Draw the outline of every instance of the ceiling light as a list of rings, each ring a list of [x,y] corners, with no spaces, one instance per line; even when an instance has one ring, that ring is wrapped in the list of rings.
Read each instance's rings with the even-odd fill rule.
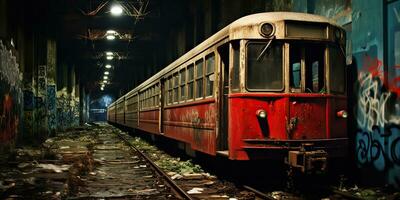
[[[107,57],[108,56],[112,56],[113,54],[113,52],[106,52]]]
[[[106,80],[108,79],[108,76],[104,76],[103,79]]]
[[[115,5],[113,6],[112,6],[110,11],[112,15],[117,16],[121,15],[123,11],[122,7],[119,5]]]
[[[107,80],[103,80],[103,83],[107,83]]]
[[[105,37],[109,40],[114,40],[115,38],[115,36],[113,35],[108,35]]]
[[[103,87],[100,88],[102,92],[104,89]]]
[[[107,60],[111,60],[115,57],[111,56],[107,56],[106,58]]]
[[[110,65],[109,64],[105,65],[106,68],[109,69],[113,66]]]
[[[106,33],[108,35],[114,35],[118,33],[114,30],[107,30]]]
[[[109,75],[109,72],[107,71],[104,72],[105,75]]]

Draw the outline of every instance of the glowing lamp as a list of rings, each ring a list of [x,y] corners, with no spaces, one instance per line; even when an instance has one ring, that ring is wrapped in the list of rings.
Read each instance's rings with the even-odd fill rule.
[[[110,11],[112,15],[116,16],[120,16],[122,14],[123,10],[121,6],[119,5],[115,5],[111,7]]]

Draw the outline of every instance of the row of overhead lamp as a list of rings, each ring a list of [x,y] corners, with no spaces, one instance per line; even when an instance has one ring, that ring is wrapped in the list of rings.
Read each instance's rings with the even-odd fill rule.
[[[110,64],[106,64],[105,66],[106,70],[104,72],[103,80],[100,87],[101,91],[103,91],[107,83],[109,83],[109,76],[110,74],[109,69],[113,68],[112,67]],[[114,16],[118,16],[122,15],[123,11],[122,7],[119,5],[113,5],[110,10],[110,13]],[[106,39],[109,40],[113,40],[117,38],[115,37],[119,35],[118,34],[116,31],[112,30],[108,30],[106,33]],[[106,58],[108,60],[113,60],[114,58],[114,53],[112,52],[105,52]]]
[[[106,71],[104,71],[104,74],[102,83],[100,88],[102,92],[104,89],[106,84],[109,83],[109,78],[110,72],[108,70],[113,67],[109,64],[107,64],[105,65]]]

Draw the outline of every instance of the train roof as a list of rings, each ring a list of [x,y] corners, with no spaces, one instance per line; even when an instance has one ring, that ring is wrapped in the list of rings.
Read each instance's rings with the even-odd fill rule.
[[[183,55],[163,69],[151,77],[129,92],[127,93],[136,92],[145,87],[149,84],[160,78],[193,57],[202,52],[211,46],[225,39],[233,40],[236,39],[241,39],[236,33],[240,28],[258,25],[265,22],[275,22],[289,20],[294,21],[311,22],[324,23],[328,23],[333,25],[338,26],[336,22],[326,17],[312,14],[305,13],[289,12],[264,12],[245,16],[236,20],[213,35]],[[114,101],[117,102],[125,96],[125,95]]]

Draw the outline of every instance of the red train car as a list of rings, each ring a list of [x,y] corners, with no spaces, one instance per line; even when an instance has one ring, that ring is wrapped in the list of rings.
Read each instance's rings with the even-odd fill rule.
[[[108,107],[108,121],[114,123],[171,138],[184,143],[187,148],[213,155],[221,155],[233,160],[244,160],[278,158],[286,158],[287,163],[304,171],[325,167],[327,158],[345,156],[347,149],[347,120],[345,69],[345,33],[343,29],[327,18],[311,14],[284,12],[272,12],[250,15],[239,19],[221,30],[112,104]]]

